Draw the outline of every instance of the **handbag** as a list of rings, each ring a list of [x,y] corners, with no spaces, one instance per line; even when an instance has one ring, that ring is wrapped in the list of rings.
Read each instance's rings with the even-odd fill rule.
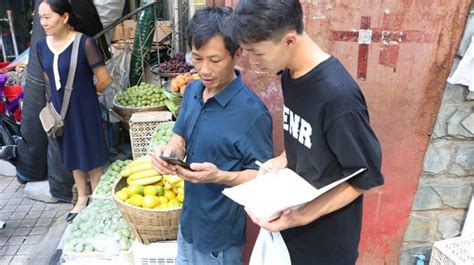
[[[77,31],[73,44],[70,65],[68,76],[65,89],[63,101],[60,113],[58,113],[52,103],[49,99],[45,107],[41,110],[39,114],[39,118],[41,122],[43,128],[49,137],[61,137],[63,134],[64,128],[64,120],[66,116],[73,87],[73,83],[77,64],[78,50],[80,39],[82,34]]]

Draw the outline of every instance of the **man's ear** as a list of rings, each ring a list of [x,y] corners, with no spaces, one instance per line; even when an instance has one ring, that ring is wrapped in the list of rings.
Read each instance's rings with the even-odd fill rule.
[[[238,60],[241,56],[243,52],[243,48],[241,47],[239,47],[236,51],[234,55],[234,59]]]
[[[294,46],[296,44],[297,34],[295,31],[290,31],[283,36],[282,41],[288,46]]]

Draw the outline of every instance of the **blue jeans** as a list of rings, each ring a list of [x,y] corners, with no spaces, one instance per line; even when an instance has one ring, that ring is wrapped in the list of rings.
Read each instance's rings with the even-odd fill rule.
[[[207,253],[199,251],[194,248],[193,244],[187,242],[183,237],[179,227],[178,233],[178,237],[177,241],[178,247],[178,252],[176,262],[177,265],[242,265],[242,253],[243,247],[232,247],[226,250],[218,252],[213,252]]]

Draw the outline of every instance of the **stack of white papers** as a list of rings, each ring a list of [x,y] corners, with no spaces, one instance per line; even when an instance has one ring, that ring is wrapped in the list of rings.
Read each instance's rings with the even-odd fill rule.
[[[269,221],[279,217],[281,211],[291,208],[295,209],[303,204],[313,200],[327,191],[364,171],[365,167],[360,169],[348,176],[319,189],[314,187],[300,176],[290,169],[286,168],[273,173],[268,173],[242,184],[229,188],[224,189],[222,193],[236,202],[248,208],[255,216],[261,220],[265,220]]]

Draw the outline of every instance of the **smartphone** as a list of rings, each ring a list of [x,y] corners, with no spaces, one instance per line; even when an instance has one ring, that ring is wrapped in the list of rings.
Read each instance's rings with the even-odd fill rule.
[[[183,167],[189,170],[192,170],[188,164],[180,159],[175,157],[166,156],[160,155],[160,158],[168,163],[175,165],[178,165]]]

